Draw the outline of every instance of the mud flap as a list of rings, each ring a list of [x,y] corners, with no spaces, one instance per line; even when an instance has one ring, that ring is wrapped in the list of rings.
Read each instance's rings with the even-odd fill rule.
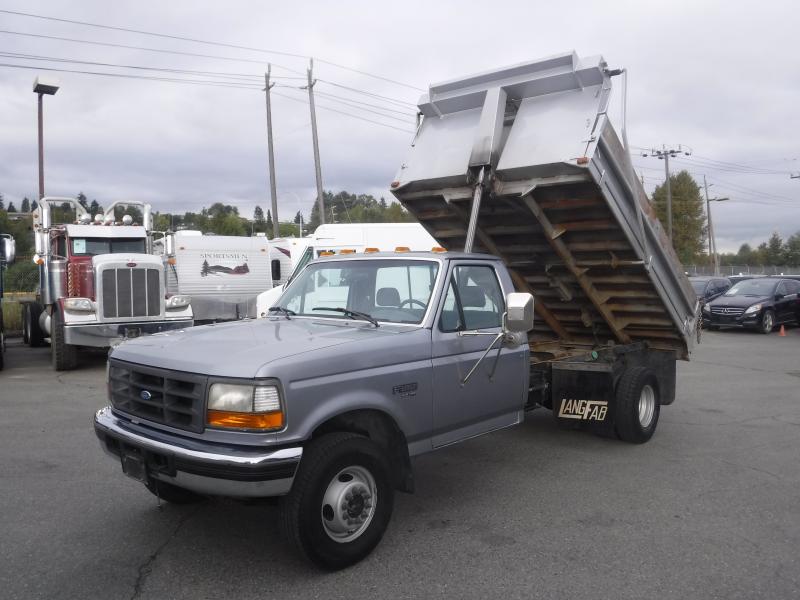
[[[615,402],[613,365],[606,363],[561,363],[553,362],[552,367],[552,399],[554,416],[564,427],[587,429],[599,435],[614,436],[614,406]]]

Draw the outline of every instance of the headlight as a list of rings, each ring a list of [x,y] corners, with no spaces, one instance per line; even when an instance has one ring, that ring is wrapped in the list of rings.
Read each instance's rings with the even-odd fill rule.
[[[65,309],[77,312],[94,312],[95,308],[93,303],[90,299],[84,298],[68,298],[64,300],[64,307]]]
[[[745,310],[744,314],[755,314],[759,312],[762,308],[762,304],[756,304],[749,307]]]
[[[215,383],[210,386],[208,397],[207,422],[209,426],[240,429],[274,430],[283,428],[284,423],[284,414],[282,409],[279,390],[276,385],[251,385]]]
[[[186,307],[190,304],[191,300],[190,296],[182,295],[174,295],[167,299],[166,304],[166,309],[174,309]]]

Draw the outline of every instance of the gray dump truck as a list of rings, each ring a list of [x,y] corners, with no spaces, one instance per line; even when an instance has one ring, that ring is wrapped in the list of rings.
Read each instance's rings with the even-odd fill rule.
[[[534,409],[552,410],[556,422],[637,443],[647,442],[656,430],[661,407],[675,399],[675,360],[688,358],[697,323],[697,303],[630,167],[630,160],[605,115],[614,72],[599,57],[583,60],[568,54],[432,86],[419,103],[422,119],[409,157],[390,188],[442,246],[429,252],[345,253],[312,260],[289,284],[266,318],[165,333],[125,342],[111,352],[108,371],[109,406],[96,412],[94,424],[103,449],[121,464],[121,469],[163,500],[184,504],[212,494],[243,498],[279,497],[281,526],[288,541],[315,564],[332,570],[361,560],[378,544],[391,517],[394,491],[413,492],[412,457],[520,422]]]

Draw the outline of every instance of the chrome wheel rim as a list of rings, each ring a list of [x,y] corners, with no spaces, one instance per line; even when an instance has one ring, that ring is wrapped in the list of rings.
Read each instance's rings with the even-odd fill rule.
[[[374,516],[378,500],[375,479],[367,469],[359,466],[350,466],[339,471],[329,484],[322,499],[321,518],[324,530],[331,539],[339,543],[347,543],[356,539],[365,532]]]
[[[772,330],[773,324],[773,318],[771,313],[766,313],[763,318],[763,325],[764,331],[768,332]]]
[[[638,413],[640,425],[643,429],[647,429],[652,423],[655,412],[655,405],[656,401],[654,389],[649,385],[644,385],[641,391],[638,406]]]

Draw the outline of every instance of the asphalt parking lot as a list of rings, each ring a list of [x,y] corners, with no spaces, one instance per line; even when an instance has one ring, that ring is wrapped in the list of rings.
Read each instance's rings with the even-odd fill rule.
[[[0,383],[0,595],[4,598],[443,598],[787,598],[800,596],[800,328],[790,328],[786,337],[734,331],[705,333],[691,363],[678,363],[678,401],[662,410],[659,428],[650,444],[635,446],[556,428],[548,411],[538,411],[519,427],[480,438],[415,460],[417,494],[398,494],[393,520],[383,541],[369,558],[352,568],[335,574],[320,572],[291,554],[278,537],[275,506],[214,500],[190,507],[163,505],[101,452],[91,426],[92,412],[104,405],[104,356],[91,355],[77,371],[57,374],[49,367],[49,349],[29,349],[12,339]]]

